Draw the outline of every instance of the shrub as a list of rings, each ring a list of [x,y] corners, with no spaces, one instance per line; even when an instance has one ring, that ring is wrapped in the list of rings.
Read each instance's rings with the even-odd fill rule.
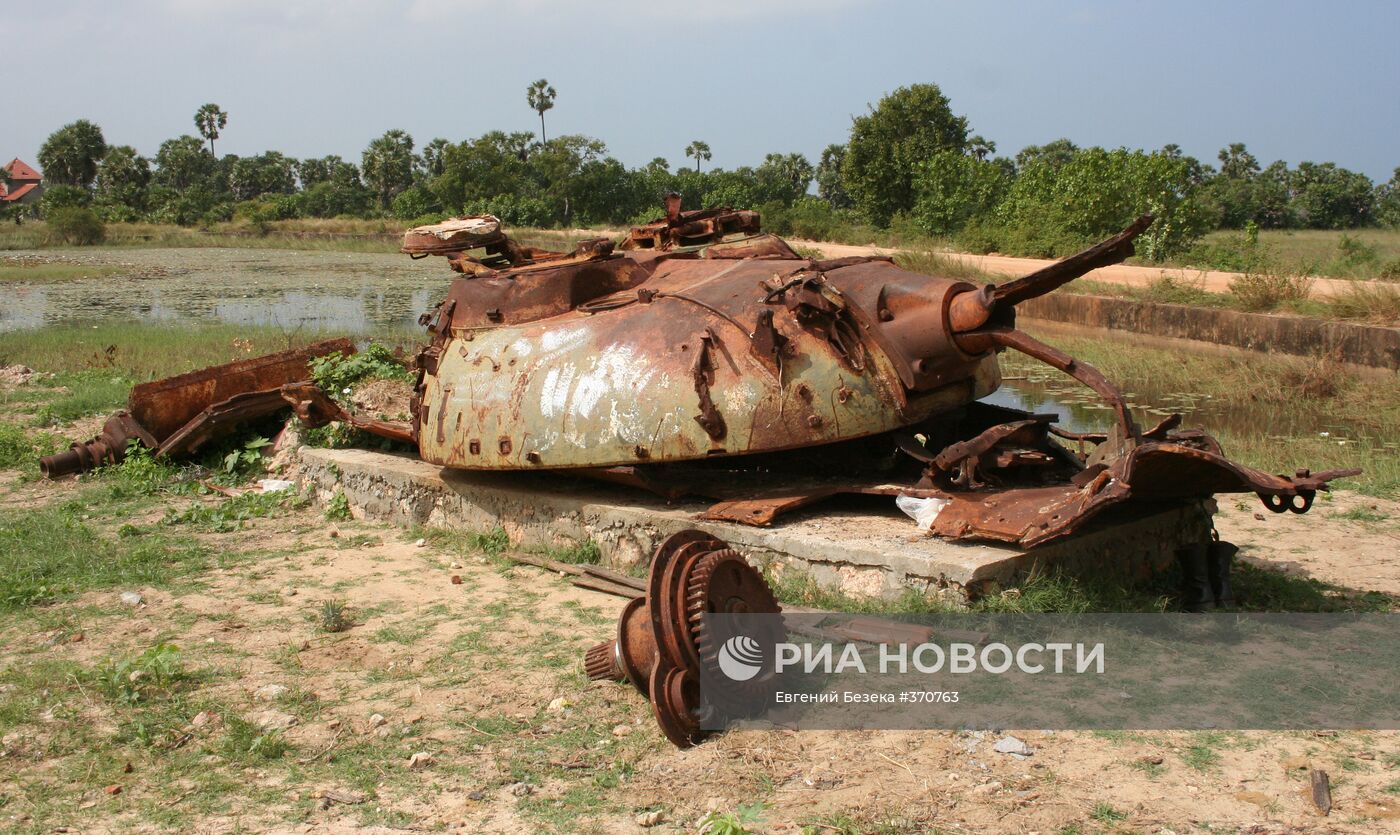
[[[76,246],[95,245],[105,240],[105,228],[103,223],[91,209],[80,207],[66,207],[53,210],[47,214],[46,242],[50,245],[71,245]]]
[[[394,217],[405,220],[420,217],[441,210],[441,203],[433,193],[425,187],[420,185],[415,185],[406,189],[395,197],[392,203],[392,210]]]
[[[1375,246],[1343,233],[1338,243],[1338,253],[1337,260],[1340,265],[1346,268],[1370,265],[1379,260],[1379,255]]]
[[[1309,297],[1314,280],[1305,276],[1289,275],[1272,269],[1243,274],[1230,283],[1230,292],[1235,295],[1243,309],[1251,311],[1264,311],[1273,310],[1285,302],[1302,301]]]
[[[1213,208],[1198,195],[1199,163],[1166,150],[1150,152],[1122,148],[1110,150],[1095,147],[1077,151],[1066,161],[1031,160],[1020,173],[995,213],[994,222],[1002,229],[1003,252],[1051,257],[1064,255],[1116,233],[1145,211],[1153,213],[1157,222],[1138,239],[1138,253],[1151,260],[1161,260],[1183,251],[1214,226],[1216,215]]]
[[[1374,285],[1364,282],[1350,282],[1345,291],[1328,299],[1328,307],[1333,314],[1341,318],[1366,320],[1383,324],[1388,324],[1400,321],[1400,292],[1388,285]]]
[[[313,360],[310,365],[313,380],[321,388],[333,397],[341,398],[355,385],[365,380],[380,379],[410,381],[413,377],[387,346],[379,343],[370,343],[364,350],[348,355],[333,354]]]
[[[89,206],[91,199],[91,195],[88,190],[77,186],[67,185],[52,185],[45,190],[39,204],[41,215],[47,216],[50,212],[68,208]]]

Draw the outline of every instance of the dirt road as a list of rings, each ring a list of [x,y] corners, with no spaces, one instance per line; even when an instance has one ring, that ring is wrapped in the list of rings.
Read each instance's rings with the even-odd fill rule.
[[[1084,278],[1111,284],[1134,287],[1146,287],[1164,277],[1171,277],[1213,293],[1228,293],[1232,282],[1240,277],[1239,273],[1211,270],[1140,266],[1119,264],[1090,271]],[[1025,275],[1052,264],[1053,260],[948,252],[939,252],[940,257],[971,265],[989,274],[1011,276]],[[895,255],[899,250],[869,245],[850,245],[798,240],[791,240],[794,245],[814,249],[830,259],[858,255]],[[1313,297],[1331,297],[1340,295],[1357,284],[1369,284],[1373,282],[1356,282],[1342,279],[1316,278],[1310,291]]]

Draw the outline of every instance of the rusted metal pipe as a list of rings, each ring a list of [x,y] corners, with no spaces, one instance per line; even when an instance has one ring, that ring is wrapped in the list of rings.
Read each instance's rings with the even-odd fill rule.
[[[129,444],[133,441],[140,443],[144,448],[154,450],[157,446],[156,439],[128,412],[122,409],[109,417],[99,435],[84,443],[73,443],[67,451],[41,458],[39,464],[42,475],[46,478],[56,478],[64,475],[89,471],[102,466],[120,463],[125,458]]]

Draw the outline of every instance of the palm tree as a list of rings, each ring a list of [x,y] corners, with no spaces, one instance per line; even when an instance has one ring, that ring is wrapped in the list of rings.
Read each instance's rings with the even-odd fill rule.
[[[544,79],[539,79],[527,87],[527,101],[530,107],[539,114],[541,125],[541,144],[546,142],[544,113],[553,107],[556,96],[556,90]]]
[[[707,143],[699,140],[693,140],[685,149],[685,157],[693,157],[696,161],[696,172],[700,173],[700,164],[702,160],[709,161],[712,157],[711,150]]]
[[[988,140],[979,135],[975,135],[968,139],[968,148],[970,152],[977,160],[982,161],[990,154],[995,153],[997,147],[994,141]]]
[[[214,156],[214,140],[219,138],[221,130],[226,126],[228,114],[220,109],[219,105],[212,103],[207,103],[198,109],[193,118],[199,133],[209,142],[211,156]]]

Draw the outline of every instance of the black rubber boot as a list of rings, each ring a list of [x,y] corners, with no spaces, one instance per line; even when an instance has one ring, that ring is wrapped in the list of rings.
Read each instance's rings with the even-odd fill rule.
[[[1208,568],[1208,546],[1204,543],[1176,549],[1176,556],[1182,574],[1181,603],[1182,610],[1188,612],[1203,612],[1211,608],[1214,601]]]
[[[1238,546],[1226,541],[1212,541],[1207,548],[1207,569],[1211,593],[1216,606],[1222,608],[1234,608],[1236,604],[1231,585],[1231,576],[1233,561],[1238,551]]]

